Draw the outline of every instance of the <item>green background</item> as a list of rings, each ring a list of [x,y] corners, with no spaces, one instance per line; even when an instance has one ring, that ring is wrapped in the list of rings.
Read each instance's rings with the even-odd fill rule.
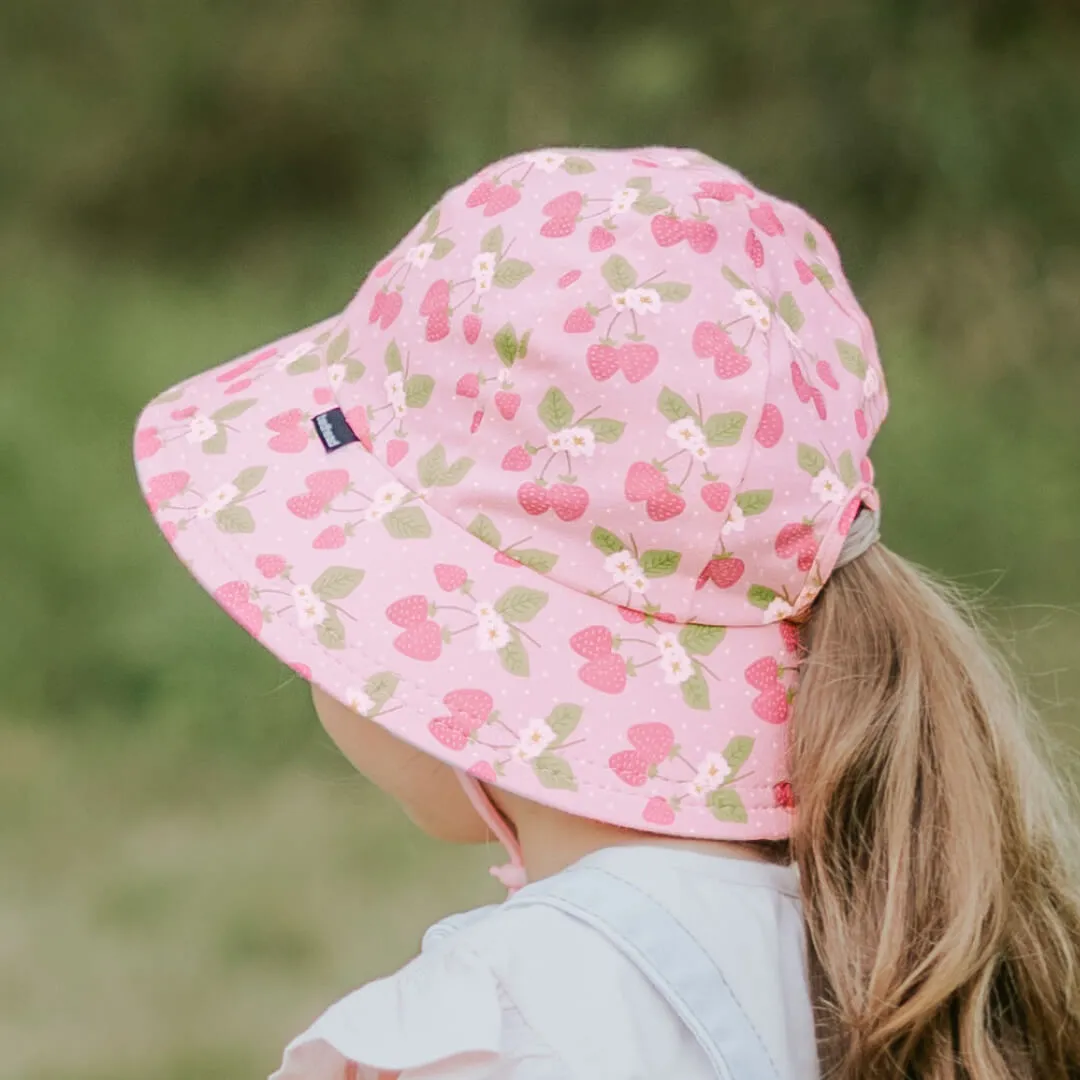
[[[1071,3],[989,1],[975,5],[845,0],[729,6],[713,2],[259,2],[126,3],[13,0],[0,6],[0,492],[0,867],[0,1080],[169,1080],[267,1075],[287,1041],[338,995],[408,957],[431,919],[498,895],[482,871],[495,853],[442,848],[411,830],[398,810],[352,775],[316,724],[303,685],[248,639],[196,588],[156,534],[134,486],[129,441],[138,409],[168,384],[342,308],[371,266],[445,189],[491,160],[538,144],[695,146],[808,209],[828,225],[875,326],[890,383],[892,413],[874,450],[890,546],[978,591],[1054,729],[1077,748],[1080,408],[1080,17]]]

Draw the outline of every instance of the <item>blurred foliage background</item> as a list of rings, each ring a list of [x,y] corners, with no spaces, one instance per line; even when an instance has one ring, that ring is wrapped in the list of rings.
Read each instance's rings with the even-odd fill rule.
[[[1063,746],[1077,747],[1080,423],[1080,12],[1070,0],[721,2],[364,0],[190,0],[183,4],[11,0],[0,6],[0,441],[0,578],[5,612],[0,644],[0,1080],[169,1080],[267,1075],[285,1043],[334,998],[410,956],[425,925],[442,913],[497,897],[482,871],[492,853],[446,850],[422,838],[341,763],[312,716],[304,688],[217,611],[160,542],[136,492],[128,450],[140,405],[172,382],[342,308],[371,266],[446,188],[499,156],[532,146],[662,144],[698,147],[811,211],[829,226],[876,330],[890,380],[893,411],[875,450],[890,545],[979,591]]]

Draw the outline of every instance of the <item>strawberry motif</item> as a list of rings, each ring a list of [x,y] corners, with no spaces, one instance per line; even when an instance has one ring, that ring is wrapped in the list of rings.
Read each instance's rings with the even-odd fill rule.
[[[742,560],[729,554],[721,554],[713,557],[707,562],[697,578],[695,589],[700,590],[710,583],[722,589],[730,588],[740,580],[745,570],[745,565]]]
[[[433,282],[426,292],[419,309],[419,313],[424,316],[431,316],[441,312],[445,313],[450,301],[450,289],[449,282],[443,278]]]
[[[491,197],[495,190],[495,185],[488,181],[481,181],[469,194],[466,200],[466,206],[472,208],[487,203]]]
[[[478,762],[472,766],[467,770],[467,774],[482,782],[489,783],[496,783],[498,778],[492,765],[487,762]]]
[[[520,190],[512,185],[499,185],[490,195],[485,204],[484,216],[490,217],[509,209],[518,203],[521,198]]]
[[[616,653],[591,660],[580,669],[578,674],[582,681],[591,687],[604,693],[615,694],[621,693],[625,689],[627,678],[625,658]]]
[[[686,236],[686,224],[674,214],[666,213],[654,216],[651,221],[651,231],[654,238],[661,247],[670,247],[681,242]]]
[[[680,515],[686,509],[686,502],[681,496],[665,488],[665,490],[652,494],[646,501],[646,512],[653,521],[662,522]]]
[[[783,686],[777,685],[762,692],[752,703],[752,709],[756,715],[766,722],[772,724],[781,724],[787,720],[789,711],[789,703],[788,694]]]
[[[285,503],[290,512],[301,519],[310,520],[319,516],[327,508],[327,501],[310,492],[306,494],[290,497]]]
[[[397,291],[389,291],[384,288],[376,293],[368,318],[369,323],[379,322],[381,329],[387,329],[396,319],[402,308],[403,302],[401,294]]]
[[[808,284],[814,281],[815,276],[812,270],[804,260],[800,259],[796,259],[793,263],[801,284]]]
[[[787,651],[797,657],[801,657],[803,652],[801,640],[800,641],[799,629],[795,624],[785,621],[781,621],[778,625],[782,637]]]
[[[636,624],[644,622],[647,617],[644,612],[631,608],[620,605],[618,609],[620,614],[626,622]]]
[[[224,392],[227,395],[238,393],[246,389],[252,385],[252,379],[243,379],[228,386]]]
[[[663,826],[668,826],[674,823],[676,819],[675,812],[669,803],[661,796],[654,796],[648,800],[642,814],[643,820],[652,824]]]
[[[715,227],[709,222],[697,219],[685,222],[684,231],[687,239],[692,250],[699,254],[707,254],[714,249],[719,239],[719,235]]]
[[[136,434],[135,447],[135,460],[144,460],[154,455],[164,445],[160,438],[156,427],[150,427],[139,430]]]
[[[822,359],[817,362],[816,370],[821,381],[834,390],[839,390],[839,384],[832,370],[831,366],[827,360]]]
[[[466,570],[458,565],[440,563],[435,565],[434,572],[437,582],[444,591],[450,592],[459,589],[469,579]]]
[[[185,491],[191,482],[190,473],[181,470],[158,475],[151,478],[147,486],[147,500],[152,511],[156,511],[160,506]]]
[[[497,564],[514,568],[521,568],[523,564],[505,552],[501,551],[496,551],[493,556],[494,560]]]
[[[730,336],[721,327],[714,323],[703,321],[696,326],[692,339],[692,346],[696,355],[702,358],[714,357],[714,371],[718,378],[729,379],[737,377],[745,373],[751,366],[751,360],[736,347]]]
[[[460,377],[456,385],[456,395],[470,398],[475,398],[479,396],[480,390],[479,378],[477,372],[469,372]]]
[[[433,661],[439,658],[442,648],[442,633],[439,624],[432,619],[406,629],[394,640],[393,645],[400,652],[406,656],[419,661]]]
[[[874,476],[872,464],[869,458],[864,458],[860,461],[859,468],[861,477],[864,482],[868,484],[873,483],[873,476]]]
[[[481,319],[475,314],[470,313],[465,316],[462,323],[463,334],[468,344],[474,344],[478,339],[482,326]]]
[[[811,394],[811,389],[804,376],[801,367],[797,362],[793,360],[790,365],[790,370],[792,379],[793,387],[799,400],[804,403],[810,400]]]
[[[783,559],[788,559],[800,552],[808,545],[814,543],[814,531],[812,525],[801,522],[799,523],[790,523],[784,526],[777,535],[774,546],[776,554]]]
[[[797,567],[800,571],[805,572],[809,571],[812,566],[818,550],[818,542],[815,537],[812,543],[804,547],[800,550],[796,561]]]
[[[170,418],[178,421],[188,419],[194,415],[197,411],[197,407],[192,405],[174,410],[170,413]],[[300,413],[300,410],[290,410],[290,412]]]
[[[401,461],[407,454],[409,449],[409,445],[406,441],[399,439],[391,439],[386,446],[386,459],[388,466],[393,467]]]
[[[745,249],[747,254],[754,266],[759,269],[764,265],[765,255],[763,246],[755,231],[751,228],[746,234]]]
[[[576,520],[583,515],[588,506],[589,498],[587,491],[579,486],[562,483],[558,483],[550,488],[550,505],[560,519],[567,522]]]
[[[264,616],[262,610],[250,601],[250,588],[246,582],[232,581],[218,588],[213,594],[215,599],[229,615],[253,636],[258,636],[262,628]]]
[[[496,407],[503,418],[511,421],[515,416],[521,403],[521,396],[516,393],[505,391],[498,391],[494,398]]]
[[[563,289],[567,288],[575,282],[581,277],[581,271],[576,269],[567,272],[560,276],[557,283],[559,288]]]
[[[732,491],[728,484],[720,482],[711,482],[704,485],[701,490],[702,499],[710,509],[716,512],[722,512],[726,509]]]
[[[762,691],[767,690],[778,684],[780,673],[780,668],[776,658],[769,656],[765,656],[753,662],[745,669],[744,678],[751,687]]]
[[[660,492],[666,490],[666,483],[663,473],[652,464],[638,461],[632,464],[627,474],[624,486],[625,497],[632,502],[643,501]]]
[[[583,206],[583,197],[581,193],[576,191],[569,191],[551,200],[542,207],[542,211],[547,217],[559,218],[563,217],[576,218]]]
[[[532,482],[527,482],[519,487],[517,494],[518,504],[529,514],[535,516],[546,512],[551,506],[550,493],[548,489]]]
[[[599,226],[594,226],[590,231],[588,244],[589,250],[595,252],[607,249],[616,244],[616,238],[613,232],[609,229]]]
[[[276,435],[269,440],[268,447],[272,450],[279,453],[299,453],[307,449],[309,441],[309,436],[306,430],[296,427]]]
[[[464,749],[468,742],[468,732],[460,727],[453,717],[439,717],[431,720],[428,725],[428,730],[438,742],[452,750],[457,751]]]
[[[726,181],[722,182],[700,182],[699,198],[713,199],[724,202],[732,202],[739,194],[749,199],[754,197],[754,191],[746,185]]]
[[[270,579],[278,577],[286,571],[288,562],[280,555],[263,554],[256,557],[255,565],[264,578]]]
[[[609,655],[613,649],[613,637],[611,632],[608,628],[601,625],[593,625],[575,633],[570,640],[570,647],[581,656],[587,659],[593,659]]]
[[[427,341],[433,343],[441,340],[448,336],[450,329],[449,314],[445,311],[440,311],[429,316],[425,328],[425,337]]]
[[[308,475],[305,479],[305,485],[311,493],[328,502],[340,495],[348,489],[350,482],[349,473],[343,469],[334,469],[316,472]]]
[[[316,404],[320,406],[324,406],[330,404],[334,399],[333,391],[328,387],[315,387],[312,392],[313,399]]]
[[[784,228],[775,213],[771,204],[766,202],[751,209],[749,215],[752,222],[767,236],[776,236],[784,233]]]
[[[373,443],[370,432],[366,409],[362,406],[356,406],[345,411],[345,419],[349,426],[357,436],[360,443],[370,453],[373,449]]]
[[[842,535],[847,535],[853,523],[861,508],[862,504],[861,496],[857,496],[850,500],[837,522],[837,531]]]
[[[532,463],[532,457],[523,446],[514,446],[509,449],[504,456],[501,463],[502,468],[507,471],[524,471],[530,468]]]
[[[584,307],[577,307],[568,315],[563,327],[564,331],[570,333],[580,333],[592,331],[595,327],[595,319],[589,310]]]
[[[576,217],[561,216],[549,219],[540,229],[540,234],[545,237],[558,239],[572,234],[576,227],[577,221]]]
[[[640,343],[622,345],[618,351],[618,358],[619,366],[630,383],[637,383],[647,377],[655,368],[659,361],[659,354],[654,346]]]
[[[484,690],[466,688],[449,691],[443,698],[443,702],[452,712],[457,720],[467,725],[467,730],[474,730],[486,722],[494,708],[494,699]]]
[[[784,780],[774,784],[773,789],[773,793],[775,805],[780,808],[790,810],[794,809],[795,804],[790,781]]]
[[[429,614],[429,606],[427,598],[420,594],[414,594],[402,598],[390,604],[386,610],[386,614],[390,621],[401,627],[410,628],[417,626],[428,620]]]
[[[612,346],[603,344],[595,344],[589,347],[586,355],[588,368],[593,377],[598,381],[605,381],[613,376],[619,369],[619,361],[618,350]]]
[[[304,421],[306,415],[299,408],[295,408],[278,414],[266,421],[266,426],[272,430],[279,432],[284,432],[289,430]]]
[[[658,765],[666,761],[674,745],[674,733],[667,724],[657,722],[638,724],[628,728],[627,737],[632,746],[642,755],[649,764]]]
[[[470,433],[474,434],[478,429],[484,416],[484,410],[476,410],[473,414],[470,426]]]
[[[771,403],[766,403],[763,408],[760,420],[754,436],[755,440],[764,448],[771,448],[777,445],[783,434],[784,427],[782,414],[777,406]]]
[[[326,528],[317,536],[313,542],[312,546],[317,549],[335,549],[344,546],[346,542],[346,534],[341,526],[334,525]]]
[[[818,388],[812,387],[809,391],[809,396],[813,403],[819,418],[823,420],[827,418],[827,410],[825,401],[823,396]]]
[[[648,777],[647,772],[648,764],[641,754],[635,750],[625,750],[616,753],[609,758],[609,767],[622,781],[633,787],[642,787],[647,781]]]
[[[865,439],[868,434],[868,427],[865,415],[862,409],[856,409],[854,415],[855,424],[857,432],[860,438]]]

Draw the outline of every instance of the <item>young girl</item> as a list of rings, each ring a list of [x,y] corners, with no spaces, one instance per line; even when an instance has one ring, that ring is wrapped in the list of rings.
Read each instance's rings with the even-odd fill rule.
[[[194,575],[235,620],[311,683],[318,715],[345,755],[434,836],[472,844],[494,833],[509,850],[507,902],[448,919],[431,928],[415,961],[337,1002],[289,1045],[275,1080],[629,1078],[1063,1080],[1080,1076],[1080,900],[1066,842],[1078,833],[1061,789],[1034,751],[1031,721],[1004,672],[948,593],[877,541],[879,500],[867,451],[887,412],[886,392],[871,326],[851,292],[829,234],[807,214],[696,151],[548,150],[507,158],[447,194],[371,274],[342,313],[185,383],[152,402],[135,438],[141,484],[162,531]]]

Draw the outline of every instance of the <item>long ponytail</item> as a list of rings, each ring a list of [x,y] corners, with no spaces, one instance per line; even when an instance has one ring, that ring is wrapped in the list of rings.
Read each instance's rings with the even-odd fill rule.
[[[806,656],[790,729],[792,786],[798,811],[790,851],[800,868],[822,1077],[831,1080],[1072,1080],[1080,1077],[1080,875],[1076,855],[1080,826],[1064,785],[1045,761],[1037,723],[957,595],[880,544],[835,572],[819,596],[803,629]]]

